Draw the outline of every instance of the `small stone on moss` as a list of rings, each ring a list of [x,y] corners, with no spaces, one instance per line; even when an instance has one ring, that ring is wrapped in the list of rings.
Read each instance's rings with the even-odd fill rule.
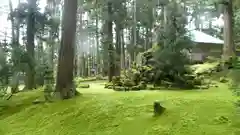
[[[88,84],[81,84],[80,83],[79,88],[90,88],[90,85]]]

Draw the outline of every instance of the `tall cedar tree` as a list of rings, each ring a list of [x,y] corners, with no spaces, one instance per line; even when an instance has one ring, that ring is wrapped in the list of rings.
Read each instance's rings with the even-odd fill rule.
[[[112,22],[112,2],[108,2],[108,18],[107,22],[108,26],[107,29],[108,27],[107,39],[109,58],[109,68],[108,72],[109,82],[113,81],[112,80],[113,75],[114,77],[114,68],[115,70],[114,66],[115,68],[114,59],[114,54],[113,41],[112,26],[113,25]]]
[[[26,46],[29,59],[28,63],[27,76],[26,88],[29,89],[34,89],[35,87],[35,80],[34,82],[35,75],[34,52],[35,45],[34,44],[35,26],[35,10],[37,5],[36,4],[36,0],[28,0],[29,6],[28,13],[29,11],[27,22],[27,46]]]
[[[189,64],[190,60],[186,52],[186,51],[190,49],[192,45],[192,42],[190,41],[188,36],[186,35],[187,31],[185,28],[186,23],[186,19],[187,13],[185,12],[183,7],[179,4],[175,2],[174,3],[170,3],[164,7],[165,9],[166,18],[165,28],[161,29],[158,33],[159,39],[161,41],[158,41],[159,45],[158,49],[154,50],[154,58],[155,64],[154,66],[156,70],[155,77],[155,81],[161,81],[159,80],[169,81],[176,84],[176,85],[186,87],[182,85],[186,84],[185,83],[185,74],[189,72],[185,65]],[[154,82],[157,83],[159,82]]]
[[[222,3],[224,6],[224,13],[223,11],[224,17],[224,41],[223,54],[223,58],[226,59],[227,59],[235,54],[234,53],[235,48],[233,44],[233,27],[232,29],[233,25],[233,9],[232,0],[229,0],[227,3],[226,1]]]
[[[77,0],[64,0],[64,8],[62,25],[63,29],[62,34],[61,44],[58,61],[58,65],[57,78],[56,87],[55,91],[60,94],[60,98],[63,99],[71,98],[71,97],[75,96],[76,92],[75,88],[73,87],[74,83],[73,81],[74,57],[74,49],[76,26],[77,3]]]

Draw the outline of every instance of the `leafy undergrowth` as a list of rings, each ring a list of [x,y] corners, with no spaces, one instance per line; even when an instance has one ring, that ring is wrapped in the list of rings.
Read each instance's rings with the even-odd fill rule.
[[[190,67],[193,69],[195,69],[195,71],[193,72],[197,73],[201,73],[206,71],[217,66],[219,63],[220,62],[213,62],[211,63],[207,63],[199,64],[195,64]]]
[[[3,135],[239,135],[240,131],[239,129],[240,123],[235,120],[238,120],[233,102],[235,100],[231,93],[224,84],[221,84],[220,88],[212,88],[209,90],[187,91],[165,91],[167,90],[155,91],[127,92],[114,92],[110,90],[103,89],[103,85],[96,84],[88,89],[80,90],[82,95],[73,99],[51,103],[32,105],[31,101],[38,97],[41,97],[42,92],[24,92],[14,96],[10,102],[8,107],[0,111],[0,134]],[[159,100],[163,106],[168,109],[159,117],[152,117],[153,113],[153,109],[152,105],[155,100]]]

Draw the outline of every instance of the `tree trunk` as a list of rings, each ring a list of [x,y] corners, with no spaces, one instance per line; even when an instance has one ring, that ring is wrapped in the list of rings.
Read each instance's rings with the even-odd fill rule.
[[[102,26],[102,37],[103,51],[102,56],[103,54],[102,58],[103,56],[103,70],[102,74],[103,76],[107,76],[108,74],[108,69],[109,67],[108,68],[109,62],[109,56],[107,55],[109,55],[108,51],[109,53],[108,48],[108,42],[107,44],[108,40],[107,42],[108,38],[107,36],[108,30],[108,25],[106,20]]]
[[[132,11],[134,11],[133,16],[134,23],[133,28],[133,43],[135,49],[137,45],[137,26],[136,11],[136,7],[137,9],[136,4],[137,0],[133,0],[133,6],[134,10]],[[134,48],[133,52],[133,56],[132,60],[135,61],[136,59],[137,54]]]
[[[163,10],[164,12],[163,11],[164,17],[164,31],[166,34],[168,27],[167,29],[168,19],[168,5],[165,5]],[[163,39],[164,41],[164,46],[167,46],[167,39]],[[167,38],[166,36],[165,38]]]
[[[125,57],[125,47],[124,34],[124,29],[122,29],[121,34],[121,69],[125,70],[126,63],[125,65],[126,62],[125,61],[126,58]]]
[[[131,65],[133,61],[134,63],[135,57],[135,47],[136,49],[135,42],[135,38],[134,40],[135,36],[135,31],[134,33],[135,29],[133,28],[131,28],[131,41],[129,42],[131,42],[130,46],[131,44],[131,49],[129,50],[130,58],[130,65]]]
[[[140,39],[141,41],[140,32],[140,26],[138,24],[136,27],[136,48],[139,44],[140,46]],[[136,54],[137,56],[137,52],[136,50]]]
[[[16,39],[17,41],[15,33],[14,19],[12,14],[13,12],[12,1],[10,0],[9,1],[10,16],[12,31],[11,30],[12,38],[12,42],[11,40],[13,50],[12,53],[12,58],[14,59],[18,59],[15,57],[17,57],[17,55],[16,50],[18,46],[17,46],[19,42],[18,43],[18,40],[16,44]],[[18,73],[17,69],[18,65],[17,66],[16,61],[13,61],[13,64],[15,68],[13,71],[13,76],[11,82],[11,93],[16,93],[20,90],[18,88],[19,84]],[[19,27],[16,28],[19,33]],[[18,38],[19,40],[19,36],[18,34]],[[15,58],[13,58],[14,56]]]
[[[152,31],[152,30],[154,26],[155,12],[154,13],[155,9],[152,4],[152,2],[149,10],[148,8],[149,12],[149,22],[150,22],[149,26],[148,41],[148,46],[147,44],[148,49],[152,47],[153,38],[152,34],[153,36]]]
[[[121,68],[121,27],[119,23],[117,21],[116,24],[116,62],[115,66],[116,66],[115,74],[116,76],[120,76]]]
[[[19,47],[20,42],[19,44],[19,40],[20,36],[19,37],[20,33],[20,22],[21,21],[17,20],[16,33],[16,37],[15,41],[16,39],[16,43]]]
[[[78,73],[78,66],[77,65],[79,60],[76,54],[75,53],[74,66],[74,77],[77,77]]]
[[[81,65],[82,69],[82,73],[83,77],[87,77],[88,75],[88,69],[87,65],[89,65],[87,63],[86,56],[84,53],[82,56],[82,67]]]
[[[74,86],[73,77],[74,55],[74,51],[76,27],[76,23],[77,5],[77,0],[64,0],[64,8],[62,26],[63,27],[61,43],[58,61],[58,66],[57,77],[56,88],[55,90],[58,95],[62,99],[67,99],[72,97],[76,95],[77,94],[76,90]]]
[[[11,28],[12,32],[11,30],[12,38],[12,42],[14,45],[15,41],[15,35],[14,28],[15,30],[14,23],[14,19],[12,14],[13,12],[12,2],[13,1],[9,0],[9,4],[10,14],[11,25],[12,29]]]
[[[200,28],[200,20],[199,15],[196,15],[195,19],[194,24],[197,30],[201,29]]]
[[[98,30],[99,22],[99,17],[97,13],[96,15],[96,48],[97,46],[96,50],[97,48],[97,53],[96,58],[97,56],[96,60],[97,58],[97,63],[96,61],[97,67],[96,68],[97,70],[96,71],[98,75],[100,71],[101,58],[100,60],[100,53],[99,48],[100,50],[99,46],[100,48],[99,43],[99,28]],[[96,0],[96,11],[98,11],[98,0]]]
[[[149,48],[149,31],[148,27],[146,27],[146,31],[145,42],[145,50],[148,50]]]
[[[48,63],[49,65],[48,66],[52,69],[50,70],[54,71],[55,63],[54,65],[54,61],[55,47],[56,49],[55,45],[55,41],[56,37],[53,35],[58,32],[55,28],[51,27],[49,34],[50,38],[49,36],[48,51]],[[50,11],[51,16],[55,17],[56,16],[56,12],[60,9],[56,8],[57,6],[56,0],[48,0],[47,3],[48,8]],[[54,75],[54,74],[55,73],[51,74]]]
[[[129,28],[128,30],[128,34],[130,45],[128,45],[132,47],[129,49],[128,47],[127,52],[128,52],[127,57],[127,67],[130,68],[131,64],[134,60],[134,52],[132,48],[134,48],[134,44],[133,35],[134,31],[133,33],[133,28]]]
[[[164,14],[165,16],[164,11],[165,11],[164,7],[166,6],[162,5],[161,6],[161,15],[160,15],[162,19],[160,20],[160,24],[161,26],[159,27],[164,28],[165,24],[164,26]]]
[[[81,50],[81,47],[82,49],[84,45],[83,44],[83,34],[81,33],[83,26],[83,9],[81,6],[79,10],[80,14],[79,12],[79,31],[81,31],[77,33],[81,36],[79,36],[79,41],[80,45],[78,47],[77,51],[78,57],[78,61],[77,66],[78,76],[82,76],[84,75],[83,73],[84,65],[81,65],[86,63],[83,63],[83,59],[84,55],[83,52],[79,51]]]
[[[36,4],[36,0],[29,0],[29,6],[28,11],[29,13],[27,23],[27,47],[28,59],[29,57],[27,72],[26,71],[27,77],[27,81],[26,88],[30,90],[35,88],[35,68],[34,51],[35,45],[34,45],[35,27],[35,14]]]
[[[224,9],[224,38],[223,55],[223,59],[226,60],[230,58],[232,56],[234,56],[235,49],[233,43],[233,30],[232,25],[233,27],[233,14],[232,1],[230,0],[229,1],[225,6]]]
[[[87,64],[86,63],[87,67],[87,72],[88,70],[87,74],[87,77],[91,76],[90,75],[90,58],[91,54],[90,50],[91,52],[90,45],[91,47],[90,42],[90,31],[87,31],[87,40],[86,38],[89,52],[86,56],[86,60]],[[89,17],[90,12],[89,10],[87,17],[87,26],[91,25],[90,24],[90,15]]]
[[[114,55],[113,40],[112,25],[113,25],[112,22],[112,3],[110,2],[108,2],[108,11],[107,30],[108,30],[107,33],[107,39],[108,49],[109,53],[108,51],[109,57],[109,63],[108,78],[109,82],[113,81],[112,80],[113,75],[114,77],[114,66],[115,68],[114,59]]]
[[[18,18],[17,20],[16,23],[17,21],[16,28],[16,36],[15,34],[16,38],[15,36],[16,43],[19,47],[20,42],[19,44],[20,32],[20,26],[21,22]],[[20,4],[20,0],[18,2],[18,6]]]
[[[19,72],[13,72],[13,74],[11,82],[11,93],[13,93],[13,94],[18,92],[19,90]]]

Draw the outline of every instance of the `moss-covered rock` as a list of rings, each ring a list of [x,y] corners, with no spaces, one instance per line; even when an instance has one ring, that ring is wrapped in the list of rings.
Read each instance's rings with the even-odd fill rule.
[[[209,89],[209,85],[202,85],[198,87],[201,89]]]
[[[135,86],[131,87],[132,92],[133,91],[137,91],[141,90],[140,86],[138,85],[139,86]]]
[[[113,89],[115,87],[111,86],[108,86],[104,88],[108,89]]]
[[[151,90],[155,90],[155,87],[150,87],[147,89]]]
[[[101,75],[97,75],[96,78],[96,80],[105,80],[105,78]]]
[[[228,69],[232,69],[233,68],[236,61],[237,61],[237,57],[230,57],[229,59],[224,61],[224,67],[226,67]]]
[[[90,85],[88,84],[81,84],[77,86],[80,88],[90,88]]]
[[[96,81],[97,80],[96,77],[83,78],[81,77],[76,77],[74,80],[75,83],[78,84],[79,84],[83,82]]]
[[[138,85],[141,91],[142,90],[143,90],[147,88],[147,84],[143,81],[142,82],[141,81],[139,85]]]
[[[115,86],[113,89],[116,91],[125,91],[125,87],[119,86]]]
[[[112,79],[112,84],[115,86],[122,86],[121,77],[119,76],[114,76]]]
[[[113,88],[113,83],[111,82],[109,82],[105,84],[104,88],[105,88],[109,89],[109,87]]]
[[[124,78],[122,81],[122,85],[125,87],[131,87],[135,85],[135,83],[131,80],[127,78]]]
[[[229,80],[225,77],[220,77],[219,81],[222,83],[227,83]]]
[[[221,63],[219,63],[219,65],[218,63],[214,69],[216,72],[220,72],[224,70],[223,69]]]

